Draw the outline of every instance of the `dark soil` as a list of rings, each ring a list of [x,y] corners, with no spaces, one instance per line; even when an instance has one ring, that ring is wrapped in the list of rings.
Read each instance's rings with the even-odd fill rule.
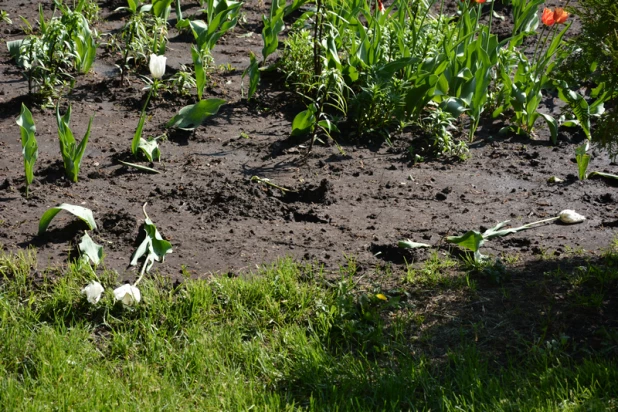
[[[123,273],[136,246],[144,202],[149,215],[175,250],[156,269],[175,278],[183,266],[196,277],[215,272],[244,272],[286,256],[318,262],[333,270],[353,256],[366,269],[387,262],[397,266],[424,256],[424,252],[407,252],[396,248],[397,241],[404,238],[437,245],[444,237],[510,220],[514,226],[549,217],[569,208],[587,216],[585,223],[571,227],[555,223],[487,243],[484,253],[518,255],[523,263],[537,260],[542,252],[563,253],[567,248],[582,249],[593,255],[609,245],[616,234],[618,219],[616,188],[603,180],[577,181],[574,150],[584,137],[574,129],[560,129],[559,144],[553,147],[543,126],[536,140],[497,136],[501,122],[484,122],[471,148],[471,159],[464,162],[443,158],[413,165],[406,150],[416,139],[408,132],[395,141],[393,147],[341,140],[345,155],[332,146],[317,145],[309,158],[304,158],[304,142],[289,137],[291,122],[299,107],[290,91],[264,86],[251,104],[241,97],[241,74],[248,64],[249,51],[261,55],[261,15],[268,12],[269,2],[248,1],[243,7],[246,20],[219,42],[213,53],[216,64],[231,67],[217,69],[207,96],[224,98],[228,104],[194,133],[173,132],[162,145],[163,161],[153,165],[163,173],[154,175],[128,169],[117,161],[126,159],[145,96],[144,83],[134,74],[121,86],[113,65],[120,57],[101,51],[92,73],[77,78],[76,86],[62,101],[73,105],[72,125],[77,136],[82,137],[90,115],[95,114],[91,136],[78,183],[72,184],[63,177],[53,110],[36,108],[28,103],[27,85],[3,47],[0,58],[0,245],[13,251],[36,245],[41,266],[62,264],[82,227],[71,223],[70,215],[59,214],[44,237],[36,237],[38,220],[45,210],[62,202],[92,208],[100,230],[92,236],[105,247],[105,265]],[[19,130],[15,123],[22,101],[31,105],[36,124],[39,154],[31,197],[25,198]],[[163,95],[150,104],[145,134],[155,136],[163,133],[165,122],[194,99]],[[23,37],[18,15],[36,20],[36,4],[7,0],[1,4],[13,19],[13,26],[2,25],[2,42]],[[168,74],[191,62],[189,37],[170,28],[168,52]],[[120,4],[101,4],[103,20],[97,28],[103,34],[120,28],[123,16],[111,11]],[[589,169],[618,173],[618,167],[603,153],[595,152]],[[558,99],[547,95],[546,110],[557,115]],[[288,192],[251,180],[254,176],[268,179]],[[186,6],[185,15],[197,14],[196,2]],[[552,175],[564,179],[560,184],[547,183]],[[48,15],[52,2],[44,1]]]

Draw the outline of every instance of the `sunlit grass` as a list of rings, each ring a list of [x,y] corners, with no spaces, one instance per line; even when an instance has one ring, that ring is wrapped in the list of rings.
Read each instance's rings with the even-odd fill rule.
[[[35,255],[31,251],[18,255],[0,255],[0,409],[5,410],[165,410],[294,410],[298,409],[321,410],[604,410],[618,407],[618,362],[593,355],[575,361],[553,345],[521,356],[502,366],[489,359],[470,341],[450,349],[447,359],[431,359],[417,352],[405,330],[419,321],[411,309],[365,295],[354,280],[354,265],[342,270],[341,281],[326,281],[318,269],[285,260],[250,277],[188,280],[179,285],[162,278],[142,282],[143,300],[134,309],[115,302],[109,291],[118,284],[115,272],[100,273],[101,283],[108,289],[97,306],[90,305],[80,291],[90,277],[72,265],[65,271],[49,270],[35,275]]]

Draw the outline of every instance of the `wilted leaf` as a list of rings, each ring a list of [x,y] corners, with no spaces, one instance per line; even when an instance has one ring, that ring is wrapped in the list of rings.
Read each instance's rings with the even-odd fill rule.
[[[120,163],[126,166],[134,168],[139,170],[148,172],[153,173],[161,173],[155,169],[145,166],[127,162],[121,161],[119,160]]]
[[[432,247],[431,245],[423,243],[414,242],[410,240],[403,240],[398,242],[398,246],[401,248],[408,249],[423,248]]]
[[[195,104],[186,106],[180,110],[178,114],[171,119],[165,126],[175,128],[186,130],[192,130],[200,126],[206,118],[215,114],[216,114],[221,106],[226,103],[224,99],[211,98],[213,99],[208,99],[202,100]]]
[[[95,243],[86,232],[83,237],[79,245],[79,249],[82,255],[82,259],[86,261],[90,260],[95,266],[99,265],[103,257],[103,247]]]
[[[63,210],[67,211],[80,219],[86,223],[90,230],[96,230],[97,228],[92,211],[89,209],[84,207],[68,204],[59,204],[61,205],[48,209],[43,215],[39,223],[38,235],[42,235],[47,229],[54,217]]]

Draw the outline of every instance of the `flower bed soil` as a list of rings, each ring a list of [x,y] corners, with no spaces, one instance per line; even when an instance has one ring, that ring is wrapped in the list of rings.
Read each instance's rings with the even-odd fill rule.
[[[484,253],[518,255],[523,265],[548,254],[559,256],[570,248],[597,254],[615,238],[618,219],[616,187],[601,179],[577,181],[574,151],[584,136],[575,129],[560,129],[558,146],[552,146],[542,126],[536,140],[497,136],[502,122],[485,121],[470,149],[471,158],[464,162],[443,158],[413,165],[406,151],[416,138],[408,133],[395,140],[393,145],[340,141],[345,155],[334,146],[317,145],[310,157],[304,157],[303,141],[288,137],[293,116],[304,108],[293,95],[282,87],[283,76],[264,79],[255,100],[249,103],[241,97],[241,76],[251,51],[261,55],[261,15],[268,12],[269,2],[248,1],[243,8],[247,20],[219,41],[214,51],[215,65],[230,65],[231,70],[218,69],[206,96],[228,100],[218,113],[193,133],[172,132],[162,146],[162,162],[153,165],[163,173],[154,175],[129,169],[117,161],[130,159],[130,144],[146,94],[143,82],[133,74],[121,85],[114,64],[120,57],[100,51],[92,73],[77,78],[76,86],[62,101],[74,105],[72,123],[76,136],[83,136],[90,115],[95,114],[91,135],[78,184],[69,183],[63,175],[53,110],[33,108],[27,96],[27,84],[3,47],[0,56],[0,245],[10,252],[36,245],[40,267],[65,263],[83,227],[64,214],[59,215],[44,236],[36,237],[38,220],[46,209],[64,202],[92,208],[100,230],[91,236],[105,248],[105,265],[132,279],[136,274],[127,268],[143,221],[142,206],[146,201],[148,213],[166,239],[172,242],[174,251],[156,270],[176,278],[184,267],[195,277],[217,272],[242,273],[286,256],[322,263],[329,270],[335,270],[351,256],[367,271],[386,262],[399,267],[406,262],[424,260],[428,251],[400,251],[396,242],[404,238],[439,245],[445,237],[510,219],[514,226],[549,217],[565,209],[574,209],[588,218],[583,224],[572,226],[555,223],[488,242]],[[31,196],[25,199],[23,169],[18,126],[14,123],[23,101],[31,107],[36,123],[39,154]],[[151,102],[145,134],[157,135],[164,131],[165,122],[194,99],[163,96]],[[1,5],[13,19],[13,26],[3,25],[2,42],[22,37],[18,15],[36,20],[37,3],[6,0]],[[170,28],[168,52],[168,74],[191,62],[190,37]],[[101,5],[104,21],[97,26],[102,34],[119,29],[125,16],[112,10],[124,4],[114,1]],[[618,174],[618,167],[602,152],[593,152],[590,169]],[[294,191],[286,193],[250,180],[255,175]],[[556,96],[547,96],[544,110],[556,114],[560,106]],[[198,13],[197,3],[185,8],[185,16]],[[564,180],[559,183],[547,183],[553,175]],[[46,13],[50,14],[51,1],[44,1]]]

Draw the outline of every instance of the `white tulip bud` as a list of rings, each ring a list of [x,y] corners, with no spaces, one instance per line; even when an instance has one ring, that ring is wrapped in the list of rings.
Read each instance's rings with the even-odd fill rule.
[[[141,299],[141,294],[138,288],[134,286],[129,284],[124,285],[119,287],[114,290],[114,295],[116,300],[121,302],[129,307],[135,303],[139,303]]]
[[[586,218],[584,216],[577,213],[573,210],[564,210],[559,213],[559,218],[563,223],[570,224],[579,223],[584,222]]]
[[[162,78],[165,73],[166,65],[166,56],[158,56],[154,54],[151,54],[149,63],[149,67],[151,75],[154,79],[158,79]]]
[[[98,282],[94,281],[82,289],[81,293],[85,294],[88,300],[91,304],[95,304],[99,301],[102,294],[104,290],[103,286]]]

